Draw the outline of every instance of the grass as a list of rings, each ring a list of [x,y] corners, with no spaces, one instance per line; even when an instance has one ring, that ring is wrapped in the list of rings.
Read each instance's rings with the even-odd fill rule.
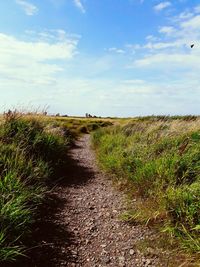
[[[6,114],[0,126],[0,214],[0,262],[14,260],[23,253],[24,249],[23,241],[29,234],[39,205],[42,201],[44,197],[48,181],[52,176],[62,158],[62,155],[65,153],[66,145],[69,144],[69,139],[47,132],[38,120],[23,117],[15,112]]]
[[[47,127],[51,129],[59,127],[59,129],[62,129],[70,131],[74,136],[75,138],[82,134],[86,134],[91,133],[91,132],[100,128],[109,126],[113,124],[111,119],[107,119],[85,118],[80,118],[62,117],[41,117],[42,121],[47,125]]]
[[[78,136],[84,133],[88,133],[99,128],[112,124],[109,120],[68,118],[43,116],[39,114],[25,114],[10,111],[0,118],[0,263],[14,261],[21,255],[25,253],[25,246],[26,240],[31,234],[31,227],[39,212],[39,208],[45,198],[51,179],[59,179],[58,175],[61,168],[61,164],[68,164],[64,161],[66,152],[69,147]]]
[[[93,132],[93,144],[96,149],[101,166],[107,171],[113,174],[120,182],[128,193],[130,199],[138,199],[131,207],[129,211],[122,216],[124,220],[158,226],[167,235],[178,241],[179,246],[186,251],[200,253],[200,150],[200,118],[193,116],[178,117],[153,116],[131,119],[114,120],[108,119],[89,119],[53,117],[34,115],[25,116],[14,112],[4,114],[0,121],[0,250],[0,262],[7,261],[13,261],[25,251],[24,240],[31,234],[31,226],[35,219],[38,209],[44,198],[50,179],[54,179],[68,147],[81,134]]]
[[[177,117],[159,116],[151,116],[142,118],[135,118],[127,123],[96,131],[93,135],[93,144],[97,151],[99,162],[104,169],[112,174],[121,181],[126,181],[126,189],[131,197],[137,199],[133,206],[131,211],[123,215],[126,220],[152,225],[159,224],[162,230],[168,233],[172,237],[179,241],[179,246],[183,249],[191,252],[200,253],[200,147],[200,118],[193,116]]]

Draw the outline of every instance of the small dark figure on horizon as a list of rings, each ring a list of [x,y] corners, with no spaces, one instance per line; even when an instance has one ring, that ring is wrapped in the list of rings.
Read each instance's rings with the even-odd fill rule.
[[[191,47],[192,49],[194,46],[194,44],[192,44]]]

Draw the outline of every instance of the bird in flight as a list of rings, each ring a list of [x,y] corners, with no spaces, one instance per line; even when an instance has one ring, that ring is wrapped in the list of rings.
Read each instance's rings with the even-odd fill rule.
[[[192,49],[194,46],[194,44],[192,44],[191,47]]]

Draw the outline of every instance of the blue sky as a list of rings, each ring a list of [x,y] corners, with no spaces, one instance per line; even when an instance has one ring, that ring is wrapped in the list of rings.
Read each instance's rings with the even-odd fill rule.
[[[200,12],[200,5],[199,0],[177,0],[171,1],[157,0],[29,0],[8,0],[0,2],[0,111],[10,108],[42,109],[48,106],[49,113],[57,113],[73,115],[83,115],[87,113],[103,116],[130,116],[160,114],[200,114],[200,108]],[[190,48],[191,43],[195,44],[194,49]]]

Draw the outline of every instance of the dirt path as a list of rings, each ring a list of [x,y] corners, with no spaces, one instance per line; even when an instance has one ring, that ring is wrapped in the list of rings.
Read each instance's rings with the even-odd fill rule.
[[[119,220],[119,216],[125,208],[124,200],[122,194],[112,187],[112,183],[98,168],[95,162],[95,156],[90,147],[90,136],[86,135],[77,142],[75,147],[70,150],[68,167],[65,171],[67,175],[62,182],[49,197],[47,204],[43,212],[44,216],[35,228],[35,235],[38,246],[31,251],[31,258],[25,263],[19,266],[51,267],[70,266],[70,267],[77,266],[91,267],[110,266],[116,267],[121,266],[133,267],[138,266],[160,266],[157,261],[157,257],[151,258],[144,257],[140,252],[136,250],[134,245],[137,241],[145,238],[150,234],[149,230],[138,226],[132,226]]]

